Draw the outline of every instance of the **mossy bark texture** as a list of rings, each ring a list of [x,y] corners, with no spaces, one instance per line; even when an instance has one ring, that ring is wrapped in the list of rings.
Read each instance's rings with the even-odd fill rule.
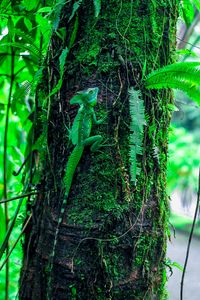
[[[24,246],[24,261],[20,282],[20,299],[47,300],[48,281],[51,276],[51,299],[88,299],[120,299],[165,299],[165,289],[166,273],[165,266],[166,242],[168,230],[168,198],[166,194],[166,173],[168,130],[170,119],[170,105],[172,98],[170,91],[146,91],[144,84],[145,76],[153,70],[173,62],[175,49],[177,8],[178,4],[176,0],[132,0],[127,1],[111,0],[102,0],[100,15],[95,18],[93,0],[84,0],[70,22],[74,1],[66,2],[60,17],[59,30],[52,37],[42,83],[38,87],[38,100],[40,104],[59,79],[59,57],[64,47],[69,47],[63,84],[60,90],[43,104],[43,109],[38,105],[37,122],[37,131],[42,125],[47,134],[46,154],[39,156],[42,166],[40,182],[37,186],[39,195],[31,209],[32,218],[26,231]],[[53,270],[49,272],[48,261],[52,250],[56,227],[65,190],[63,183],[67,160],[73,148],[69,141],[67,128],[72,124],[78,108],[69,104],[69,100],[76,92],[91,87],[99,87],[98,104],[96,108],[97,119],[107,114],[107,118],[103,124],[93,127],[92,134],[101,134],[106,144],[98,152],[92,153],[86,148],[75,173],[63,221],[60,227],[55,257],[53,263]],[[145,105],[146,121],[143,154],[137,158],[141,171],[137,178],[136,184],[131,183],[129,169],[129,127],[130,121],[128,91],[130,87],[141,90]],[[62,33],[67,30],[66,38],[60,39],[58,32]]]

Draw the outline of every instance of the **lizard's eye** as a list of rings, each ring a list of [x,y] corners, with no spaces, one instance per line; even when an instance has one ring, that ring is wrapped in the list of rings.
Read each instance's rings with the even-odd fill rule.
[[[89,94],[93,94],[93,91],[91,90],[90,89]]]

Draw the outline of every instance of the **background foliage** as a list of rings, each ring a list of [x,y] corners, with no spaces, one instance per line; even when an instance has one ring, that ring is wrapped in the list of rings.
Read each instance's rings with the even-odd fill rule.
[[[34,91],[39,77],[39,67],[42,62],[47,49],[51,31],[51,14],[49,14],[51,7],[41,10],[42,1],[37,0],[33,1],[26,0],[22,1],[14,1],[2,0],[0,6],[0,75],[0,160],[1,167],[0,172],[0,189],[1,199],[4,199],[5,192],[8,199],[31,190],[30,173],[28,166],[25,166],[25,172],[21,172],[18,176],[13,176],[13,171],[17,171],[21,166],[24,160],[31,151],[33,134],[33,127],[35,99]],[[21,242],[19,242],[15,248],[11,256],[9,274],[10,280],[9,299],[14,299],[16,294],[22,255]],[[17,217],[13,231],[9,240],[10,248],[20,234],[23,221],[25,217],[26,199],[24,199]],[[0,204],[0,245],[5,237],[5,224],[4,205]],[[0,273],[0,299],[5,299],[5,266]],[[16,200],[8,203],[9,218],[11,223],[16,212],[19,200]],[[5,149],[5,138],[7,142],[6,151],[6,166],[4,157]],[[4,169],[6,168],[6,180],[7,186],[5,187]],[[52,5],[52,1],[47,1],[46,5]],[[8,122],[8,126],[5,130],[6,118]],[[1,261],[1,265],[5,258],[5,254]]]

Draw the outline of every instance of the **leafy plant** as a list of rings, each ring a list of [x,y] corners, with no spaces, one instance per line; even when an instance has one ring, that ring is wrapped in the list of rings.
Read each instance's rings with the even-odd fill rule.
[[[181,0],[181,13],[182,17],[184,20],[187,26],[189,26],[192,22],[194,18],[195,14],[195,8],[200,11],[200,4],[199,0]]]
[[[41,8],[39,1],[7,1],[5,0],[0,3],[0,62],[0,138],[1,142],[0,151],[0,161],[2,168],[0,171],[0,193],[1,199],[13,197],[30,190],[30,170],[22,177],[21,173],[17,177],[13,176],[13,171],[17,171],[22,165],[26,151],[31,148],[31,144],[27,146],[27,137],[32,136],[31,128],[32,126],[32,116],[34,109],[34,96],[33,92],[40,77],[38,69],[40,64],[47,49],[51,32],[51,23],[45,15],[38,10]],[[16,283],[18,279],[22,252],[20,243],[15,244],[20,236],[22,223],[25,217],[19,219],[19,215],[23,217],[26,205],[26,200],[17,200],[6,203],[8,213],[5,218],[4,202],[0,203],[0,247],[1,257],[5,249],[10,249],[14,246],[12,260],[9,261],[9,274],[4,267],[0,273],[0,298],[5,299],[5,275],[8,280],[8,288],[6,291],[6,298],[15,299],[17,288]],[[5,253],[2,258],[0,266],[2,266],[5,259]],[[11,221],[5,225],[6,217]],[[24,190],[22,186],[22,179],[23,178]]]
[[[195,101],[200,105],[200,62],[180,62],[178,63],[172,64],[164,67],[158,70],[154,71],[148,75],[145,81],[145,85],[147,89],[155,89],[170,88],[179,89],[185,92],[191,99]]]

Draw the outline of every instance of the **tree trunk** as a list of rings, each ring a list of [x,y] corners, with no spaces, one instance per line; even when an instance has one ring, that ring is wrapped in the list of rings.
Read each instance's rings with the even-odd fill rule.
[[[67,44],[69,49],[63,83],[60,91],[45,102],[42,110],[38,104],[36,131],[38,136],[42,126],[47,132],[47,142],[46,153],[39,156],[42,166],[40,183],[37,187],[39,194],[31,208],[32,217],[25,234],[24,251],[24,259],[20,282],[20,299],[47,299],[49,280],[51,284],[50,299],[159,299],[165,298],[166,271],[165,267],[166,241],[168,233],[168,199],[166,192],[167,137],[170,118],[169,104],[172,100],[171,91],[151,92],[145,90],[143,77],[153,70],[172,62],[174,57],[178,0],[152,1],[147,0],[135,1],[102,0],[100,15],[95,19],[93,1],[82,2],[75,16],[69,21],[72,11],[73,3],[66,3],[60,17],[59,28],[67,28],[67,35],[64,43],[55,32],[51,40],[42,82],[38,87],[38,102],[45,98],[59,79],[59,56]],[[63,221],[60,227],[52,272],[48,267],[65,188],[62,184],[68,158],[73,148],[68,139],[68,130],[77,112],[77,107],[69,105],[69,101],[76,92],[90,87],[99,87],[98,104],[96,110],[97,118],[109,115],[102,125],[93,125],[92,134],[101,134],[106,144],[98,152],[92,153],[86,147],[74,176]],[[135,186],[130,180],[129,167],[129,126],[130,122],[128,88],[141,89],[144,100],[147,123],[145,127],[143,155],[139,156],[138,160],[141,170]]]

